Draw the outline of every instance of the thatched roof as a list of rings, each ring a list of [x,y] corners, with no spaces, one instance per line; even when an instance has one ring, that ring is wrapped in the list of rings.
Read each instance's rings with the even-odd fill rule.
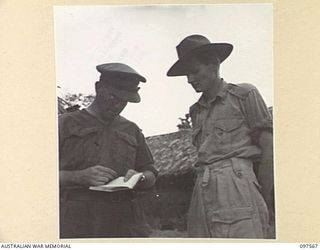
[[[58,97],[58,114],[62,114],[67,112],[66,108],[68,105],[68,103],[60,97]]]
[[[146,139],[150,149],[153,155],[155,163],[155,168],[159,171],[159,175],[178,175],[186,173],[195,170],[193,166],[195,162],[196,158],[196,148],[192,145],[191,134],[192,133],[191,129],[181,129],[180,131],[172,133],[154,136],[148,137]]]
[[[73,105],[73,106],[60,97],[58,97],[58,114],[62,114],[68,112],[73,112],[80,109],[80,106],[78,105]]]
[[[272,107],[268,107],[268,111],[270,112],[272,119],[273,117],[273,107],[271,106]]]

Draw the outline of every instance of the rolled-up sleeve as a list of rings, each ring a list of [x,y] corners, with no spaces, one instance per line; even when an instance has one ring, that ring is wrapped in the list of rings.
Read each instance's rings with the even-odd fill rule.
[[[253,133],[257,131],[266,130],[272,131],[273,124],[272,123],[272,118],[270,113],[262,97],[259,92],[256,88],[253,88],[248,94],[242,101],[242,107],[246,117],[248,125],[250,129]]]

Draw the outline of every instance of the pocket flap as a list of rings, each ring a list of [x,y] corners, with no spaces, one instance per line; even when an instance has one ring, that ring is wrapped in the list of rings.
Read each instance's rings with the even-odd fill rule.
[[[221,210],[211,211],[211,221],[214,222],[228,223],[230,224],[235,222],[238,221],[246,219],[252,219],[253,209],[252,207],[238,207],[240,208],[235,208],[225,209]]]
[[[138,145],[136,138],[126,133],[118,131],[116,131],[116,134],[118,138],[132,146],[137,147],[135,146],[139,146]]]
[[[242,125],[243,121],[242,119],[236,118],[231,118],[233,119],[228,119],[218,120],[214,122],[214,127],[215,127],[227,132],[230,132],[238,128]]]
[[[83,137],[89,134],[98,132],[99,129],[95,127],[89,127],[87,128],[75,128],[70,131],[70,135],[78,136],[79,137]]]

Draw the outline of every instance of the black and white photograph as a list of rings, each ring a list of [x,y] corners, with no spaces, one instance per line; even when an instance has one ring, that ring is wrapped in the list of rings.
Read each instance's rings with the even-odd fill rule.
[[[53,13],[54,23],[55,61],[58,137],[58,161],[57,172],[59,176],[57,206],[59,239],[125,238],[160,238],[265,239],[277,240],[277,212],[275,177],[273,123],[273,114],[276,109],[273,104],[273,4],[227,4],[185,5],[173,4],[169,5],[118,5],[54,6]]]

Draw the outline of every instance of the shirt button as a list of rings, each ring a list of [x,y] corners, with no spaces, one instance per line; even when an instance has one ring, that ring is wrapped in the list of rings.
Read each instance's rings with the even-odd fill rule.
[[[237,172],[237,176],[240,178],[243,176],[241,172]]]

